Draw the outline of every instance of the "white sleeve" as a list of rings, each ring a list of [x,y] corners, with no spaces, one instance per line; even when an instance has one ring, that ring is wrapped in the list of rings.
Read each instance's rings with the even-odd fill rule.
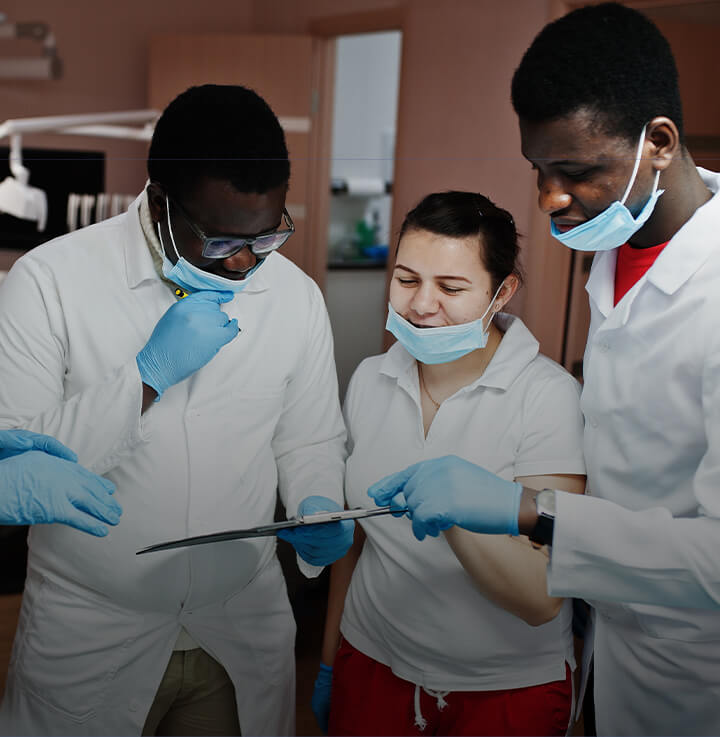
[[[96,473],[103,474],[118,464],[124,455],[144,440],[141,420],[142,384],[134,358],[91,386],[72,396],[65,396],[66,355],[72,348],[62,309],[62,302],[48,267],[37,260],[23,258],[14,265],[0,289],[0,427],[26,429],[54,436],[78,454],[79,462]]]
[[[582,444],[583,422],[579,398],[579,386],[576,380],[565,372],[558,369],[543,380],[531,383],[523,401],[523,436],[516,453],[514,468],[514,477],[560,474],[586,474]]]
[[[631,511],[609,501],[558,492],[552,559],[548,574],[549,591],[552,595],[702,609],[720,609],[720,450],[720,350],[715,348],[706,361],[702,381],[702,404],[707,442],[707,449],[693,477],[693,490],[698,503],[698,517],[673,518],[667,509],[659,508]]]

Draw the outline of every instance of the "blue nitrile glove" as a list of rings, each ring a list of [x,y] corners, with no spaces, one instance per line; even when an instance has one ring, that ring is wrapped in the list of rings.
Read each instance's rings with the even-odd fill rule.
[[[20,429],[0,430],[0,460],[14,456],[29,450],[41,450],[51,455],[71,461],[77,461],[77,455],[71,450],[54,438],[50,436]]]
[[[234,294],[230,292],[201,291],[190,295],[172,305],[158,322],[145,346],[137,355],[137,364],[143,382],[154,389],[160,397],[167,388],[189,377],[213,358],[221,348],[235,338],[239,332],[237,319],[229,320],[227,314],[221,310],[220,304],[232,301]]]
[[[339,521],[279,530],[276,536],[291,543],[301,558],[311,565],[322,566],[329,565],[345,555],[353,542],[354,524],[353,520],[341,520]],[[297,516],[325,512],[338,511],[342,509],[338,503],[333,500],[323,496],[309,496],[299,504]]]
[[[110,496],[116,489],[111,482],[91,472],[75,462],[54,456],[41,451],[30,450],[16,456],[0,460],[0,524],[17,525],[60,522],[97,536],[107,536],[107,528],[99,522],[116,525],[122,512],[120,505]]]
[[[368,494],[380,506],[407,507],[415,536],[420,541],[427,535],[438,536],[441,531],[456,525],[474,532],[489,534],[518,534],[518,516],[522,487],[519,483],[505,480],[481,467],[455,456],[447,456],[415,464],[400,472],[388,476],[369,487]]]
[[[323,663],[320,663],[318,675],[315,682],[311,702],[312,711],[321,730],[326,735],[328,731],[328,727],[331,699],[332,678],[333,668],[328,666]]]

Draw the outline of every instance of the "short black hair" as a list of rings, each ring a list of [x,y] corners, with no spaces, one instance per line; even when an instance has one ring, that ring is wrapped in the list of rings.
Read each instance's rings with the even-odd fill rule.
[[[514,221],[510,213],[494,204],[491,200],[482,194],[460,191],[446,191],[427,195],[406,215],[399,232],[398,243],[407,232],[424,230],[435,234],[458,238],[478,235],[481,261],[492,277],[493,290],[497,290],[506,277],[514,273],[522,283],[522,276],[518,263],[519,254],[518,235]]]
[[[636,141],[644,125],[655,116],[666,116],[673,120],[684,142],[682,111],[676,64],[668,42],[655,25],[639,11],[610,2],[577,9],[549,24],[539,33],[525,53],[512,79],[512,104],[519,117],[529,122],[541,122],[564,117],[585,108],[592,112],[605,133]]]
[[[171,196],[181,199],[192,191],[202,176],[229,181],[238,192],[263,194],[289,181],[290,167],[284,133],[276,116],[265,100],[252,90],[238,85],[206,85],[190,87],[174,99],[163,112],[156,125],[150,146],[147,163],[150,180],[160,183]]]

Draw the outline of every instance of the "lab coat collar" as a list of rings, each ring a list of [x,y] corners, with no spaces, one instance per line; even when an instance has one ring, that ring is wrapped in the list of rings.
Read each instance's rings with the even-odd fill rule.
[[[146,195],[144,189],[140,194],[131,204],[126,214],[127,234],[124,246],[126,271],[128,287],[132,290],[144,282],[159,280],[140,220],[140,206],[143,199]]]
[[[647,273],[648,281],[666,294],[673,294],[695,273],[720,246],[720,235],[716,226],[720,220],[720,175],[698,167],[698,172],[706,186],[714,193],[713,197],[695,212],[691,218],[673,237]]]
[[[671,295],[684,284],[720,246],[720,236],[709,237],[710,233],[718,233],[716,225],[720,220],[720,175],[698,167],[698,172],[706,186],[714,193],[714,197],[697,210],[686,224],[673,236],[644,277],[640,279],[617,305],[620,321],[623,325],[627,320],[632,302],[644,282],[649,282],[666,294]],[[588,280],[585,287],[591,299],[605,318],[614,308],[614,289],[617,248],[610,251],[596,253]]]
[[[140,220],[140,208],[143,198],[147,196],[144,189],[130,206],[126,214],[127,224],[127,238],[125,244],[125,259],[128,288],[133,289],[147,281],[157,280],[161,278],[156,271],[153,261]],[[264,264],[253,276],[240,294],[264,292],[269,289],[272,281],[271,272],[275,263],[275,252],[271,252],[267,257]]]
[[[460,392],[469,392],[479,387],[495,388],[503,391],[507,390],[539,352],[539,343],[520,319],[507,313],[498,313],[494,320],[505,333],[496,352],[482,376],[471,384],[463,388]],[[400,343],[396,342],[386,353],[380,367],[380,373],[397,380],[399,386],[411,393],[417,382],[416,361]]]

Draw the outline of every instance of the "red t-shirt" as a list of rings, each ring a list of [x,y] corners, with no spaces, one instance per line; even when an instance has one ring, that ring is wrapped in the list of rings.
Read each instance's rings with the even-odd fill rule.
[[[647,271],[652,265],[669,241],[652,247],[644,248],[633,248],[627,243],[623,244],[618,250],[615,274],[614,304],[616,305],[622,298]]]

